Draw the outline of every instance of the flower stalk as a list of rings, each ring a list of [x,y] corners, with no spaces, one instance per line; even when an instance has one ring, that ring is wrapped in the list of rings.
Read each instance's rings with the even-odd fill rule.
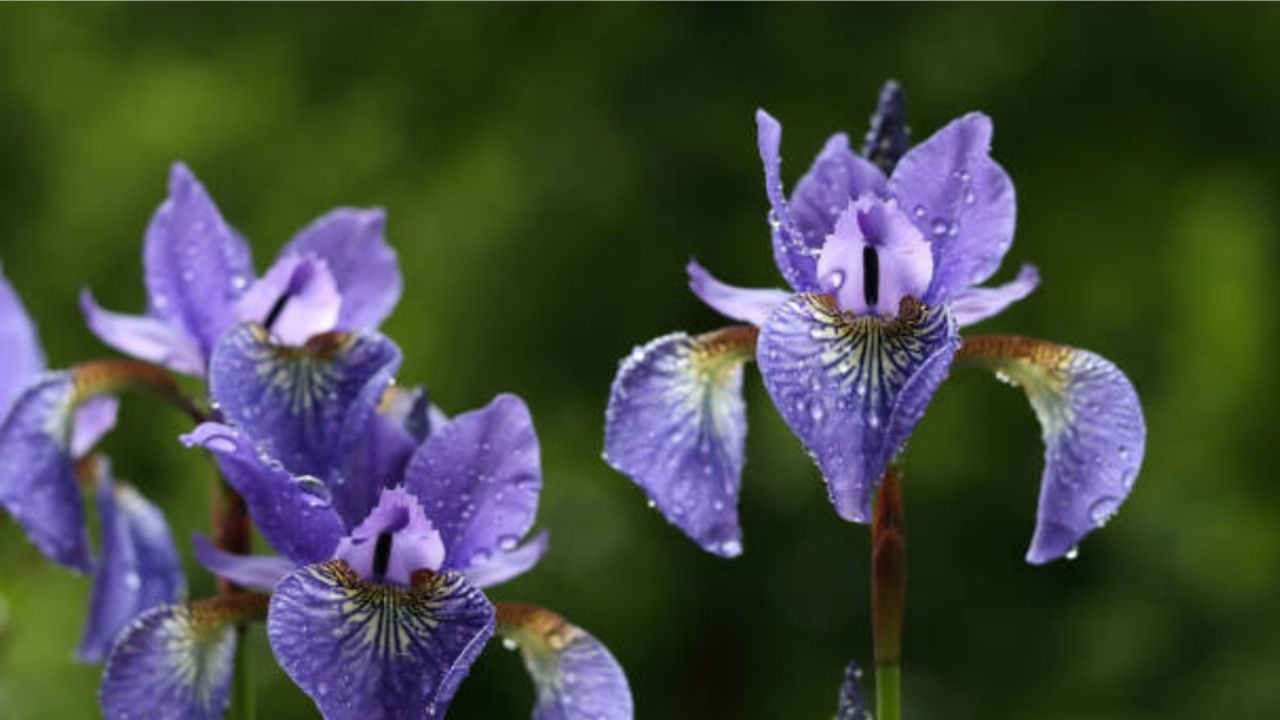
[[[881,720],[899,720],[901,716],[901,645],[904,610],[906,571],[905,536],[901,498],[901,473],[891,466],[887,471],[878,491],[872,527],[872,629],[876,682],[877,717]]]

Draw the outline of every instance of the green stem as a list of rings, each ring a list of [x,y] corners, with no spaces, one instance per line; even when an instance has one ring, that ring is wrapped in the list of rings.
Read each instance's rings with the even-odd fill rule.
[[[237,642],[234,659],[234,668],[232,698],[227,717],[231,720],[256,720],[256,700],[252,685],[251,664],[251,653],[247,639],[248,625],[240,625],[237,629]]]
[[[901,720],[901,670],[899,665],[889,665],[887,666],[877,666],[875,679],[876,687],[876,720]]]

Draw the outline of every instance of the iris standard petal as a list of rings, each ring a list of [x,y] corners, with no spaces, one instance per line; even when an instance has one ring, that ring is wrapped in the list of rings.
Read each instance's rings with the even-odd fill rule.
[[[548,549],[549,535],[548,531],[543,531],[518,547],[508,551],[501,550],[485,561],[474,564],[464,573],[473,584],[480,588],[487,588],[507,581],[533,568]]]
[[[1014,187],[1007,174],[989,155],[993,130],[991,120],[981,113],[970,113],[950,123],[902,157],[891,177],[888,190],[903,211],[909,213],[932,244],[934,256],[934,274],[930,290],[923,299],[932,304],[946,301],[961,289],[986,281],[997,269],[1011,244],[1015,227],[1016,205]]]
[[[85,662],[99,662],[103,660],[118,634],[135,616],[158,605],[177,603],[185,596],[185,580],[179,555],[162,512],[130,486],[113,482],[105,468],[98,479],[97,500],[102,537],[99,562],[95,567],[88,622],[77,652],[78,659]]]
[[[498,607],[499,633],[519,647],[536,689],[536,702],[532,716],[536,720],[631,720],[634,714],[632,695],[623,669],[605,646],[591,634],[543,608],[515,603],[500,603]]]
[[[721,282],[695,261],[691,260],[686,267],[690,288],[695,295],[715,311],[731,319],[756,325],[762,324],[772,310],[789,298],[790,294],[784,291],[775,289],[749,289],[732,286]]]
[[[843,679],[839,695],[836,716],[835,720],[870,720],[870,716],[866,710],[861,685],[862,673],[856,661],[850,661],[845,667]]]
[[[359,331],[375,329],[394,309],[402,290],[402,278],[396,254],[384,239],[385,213],[380,209],[338,208],[319,218],[297,234],[282,253],[309,253],[324,259],[333,275],[342,300],[337,329]]]
[[[753,357],[757,329],[750,326],[737,326],[695,337],[682,333],[667,335],[638,348],[622,362],[612,387],[606,417],[604,456],[608,463],[641,487],[666,518],[707,551],[730,558],[743,551],[737,509],[745,452],[746,417],[742,393],[742,365]]]
[[[796,226],[802,235],[806,246],[811,250],[820,250],[828,237],[834,230],[836,222],[850,202],[865,194],[883,195],[886,184],[885,175],[872,163],[850,150],[848,137],[841,132],[830,138],[815,159],[811,167],[796,185],[790,200],[791,212]]]
[[[371,509],[375,506],[382,491],[400,481],[404,477],[405,469],[417,446],[414,437],[402,427],[379,411],[367,422],[365,430],[345,459],[340,482],[330,483],[336,510],[342,515],[348,527],[353,527],[362,521]]]
[[[88,572],[92,565],[84,511],[70,448],[72,418],[77,400],[74,376],[70,371],[43,374],[18,397],[0,427],[0,504],[23,528],[27,535],[42,553],[51,560],[72,569]]]
[[[148,314],[182,329],[198,343],[206,358],[220,336],[234,324],[234,304],[254,275],[251,256],[247,244],[227,224],[204,188],[185,165],[178,163],[172,167],[169,180],[169,195],[154,214],[146,231],[144,250],[145,279],[149,297]]]
[[[999,286],[966,288],[955,293],[948,304],[960,327],[965,327],[982,321],[1001,313],[1010,305],[1026,297],[1037,288],[1040,282],[1039,273],[1035,266],[1028,264],[1022,267],[1014,280]]]
[[[200,447],[212,453],[224,478],[244,499],[255,525],[274,549],[300,565],[329,559],[346,528],[334,509],[329,487],[315,476],[294,476],[256,446],[253,441],[237,429],[217,423],[205,423],[180,439],[189,447]]]
[[[781,414],[819,466],[838,514],[848,521],[867,522],[870,518],[870,499],[889,462],[904,443],[945,376],[959,343],[957,326],[945,307],[928,307],[907,298],[892,321],[838,312],[830,295],[799,294],[777,311],[761,330],[756,356],[767,388]]]
[[[112,396],[97,396],[87,400],[77,407],[73,418],[71,443],[70,447],[72,456],[77,458],[85,456],[107,432],[115,427],[119,405],[118,399]]]
[[[236,639],[235,624],[265,614],[266,596],[254,594],[239,594],[199,601],[186,605],[164,605],[145,612],[126,628],[108,656],[99,691],[99,698],[104,718],[112,720],[221,720],[228,704]]]
[[[806,244],[806,239],[795,225],[783,188],[781,176],[781,164],[780,147],[782,129],[780,123],[761,108],[756,112],[758,147],[764,170],[766,194],[771,206],[768,218],[772,239],[775,263],[788,284],[796,291],[817,290],[814,271],[817,249]]]
[[[132,357],[158,363],[179,372],[203,377],[205,370],[205,354],[198,339],[181,326],[155,317],[120,314],[100,308],[87,288],[81,293],[80,304],[87,326],[104,343]]]
[[[203,535],[195,534],[192,538],[193,549],[196,560],[207,570],[218,576],[243,587],[269,591],[284,577],[297,568],[296,564],[290,560],[281,556],[241,555],[227,552],[218,548]]]
[[[326,262],[317,256],[288,253],[283,255],[240,297],[235,309],[237,320],[252,322],[269,327],[271,335],[284,345],[302,345],[312,336],[333,330],[337,327],[342,299],[333,276]]]
[[[876,109],[871,118],[869,129],[864,140],[863,155],[885,173],[890,173],[898,161],[909,149],[909,129],[906,118],[906,95],[900,84],[893,80],[888,80],[883,86],[880,92]]]
[[[45,359],[35,327],[17,294],[1,273],[0,276],[0,347],[4,348],[4,354],[0,358],[0,420],[24,387],[45,369]]]
[[[326,720],[378,718],[389,720],[443,716],[457,688],[493,631],[495,611],[483,594],[457,573],[418,572],[411,587],[380,585],[361,580],[344,562],[332,561],[300,569],[280,582],[272,597],[266,632],[280,667],[313,699]]]
[[[529,411],[523,401],[514,395],[501,394],[484,408],[457,415],[449,424],[426,439],[410,461],[405,474],[405,487],[418,498],[444,540],[448,552],[445,568],[464,571],[491,558],[496,552],[514,549],[534,523],[542,483],[539,446]]]
[[[1035,534],[1026,557],[1029,563],[1043,564],[1068,554],[1086,534],[1104,525],[1115,513],[1133,488],[1144,455],[1146,427],[1139,399],[1130,381],[1114,364],[1091,352],[1044,341],[1012,336],[977,336],[966,339],[959,358],[978,362],[995,370],[1001,378],[1023,388],[1041,425],[1046,448]]]
[[[400,351],[389,339],[377,334],[330,333],[312,338],[302,347],[275,344],[261,326],[244,323],[228,333],[219,343],[210,362],[210,391],[227,419],[295,474],[309,474],[328,479],[362,434],[401,361]]]

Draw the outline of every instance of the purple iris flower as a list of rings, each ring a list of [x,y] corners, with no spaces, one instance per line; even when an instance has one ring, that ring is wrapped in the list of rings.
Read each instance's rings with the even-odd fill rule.
[[[758,147],[763,162],[775,261],[791,290],[738,288],[720,282],[694,261],[687,268],[693,293],[722,315],[748,324],[694,337],[678,332],[637,348],[622,364],[612,389],[606,420],[605,459],[640,485],[669,520],[710,552],[729,557],[742,552],[737,506],[744,456],[746,420],[741,394],[742,364],[755,358],[777,409],[818,465],[837,513],[848,521],[868,522],[872,496],[890,460],[900,451],[957,356],[990,366],[1025,389],[1043,426],[1047,451],[1036,530],[1027,559],[1037,564],[1061,557],[1115,512],[1132,487],[1144,448],[1145,428],[1136,392],[1113,364],[1087,351],[1021,338],[970,337],[963,345],[959,329],[993,316],[1034,290],[1040,279],[1034,266],[1024,266],[1010,283],[980,288],[997,270],[1012,241],[1016,208],[1013,183],[991,156],[992,122],[979,112],[963,115],[908,151],[902,90],[892,82],[885,88],[862,156],[851,151],[846,134],[832,135],[790,197],[784,195],[780,159],[781,125],[763,110],[757,112]]]
[[[96,442],[115,425],[117,402],[113,396],[97,395],[102,375],[78,370],[48,372],[35,328],[12,286],[0,275],[0,344],[6,349],[0,363],[0,506],[21,525],[36,547],[52,561],[81,572],[93,573],[89,613],[76,657],[86,662],[100,662],[122,628],[136,615],[156,605],[178,601],[185,595],[185,581],[170,531],[160,511],[130,486],[113,480],[106,458],[88,455]],[[100,553],[96,561],[91,552],[82,495],[82,484],[95,494],[100,528]]]
[[[90,329],[108,344],[131,356],[165,365],[178,372],[203,376],[211,352],[221,335],[240,321],[264,323],[284,342],[300,344],[313,335],[333,330],[359,331],[376,328],[394,308],[403,286],[396,256],[383,237],[384,211],[335,208],[300,231],[283,249],[273,265],[258,279],[246,241],[226,222],[205,189],[185,165],[178,163],[171,168],[168,197],[153,214],[145,234],[143,260],[148,303],[146,316],[124,315],[100,309],[87,289],[81,296],[81,305]]]
[[[228,483],[243,497],[256,526],[280,556],[242,556],[225,553],[197,536],[196,556],[208,569],[240,585],[273,592],[266,618],[268,635],[277,661],[328,718],[418,718],[440,716],[495,628],[495,608],[481,591],[530,569],[547,549],[546,532],[520,544],[533,525],[541,487],[540,450],[528,410],[518,397],[501,394],[486,407],[447,419],[416,393],[389,385],[400,362],[399,348],[379,334],[330,333],[313,337],[303,346],[284,345],[257,324],[244,324],[225,334],[212,353],[208,381],[226,422],[201,424],[183,442],[211,452]],[[161,687],[174,717],[218,717],[227,700],[232,665],[221,661],[235,644],[233,635],[204,633],[217,644],[202,649],[191,607],[171,606],[165,617],[137,623],[108,663],[101,699],[107,717],[124,717],[149,688]],[[564,676],[591,671],[618,680],[622,670],[599,642],[579,631],[571,645],[592,651],[566,656],[567,645],[550,653],[565,669],[549,679],[534,678],[550,689],[538,706],[568,696],[563,707],[607,707],[591,717],[630,718],[630,696],[624,681],[573,689]],[[580,717],[567,709],[536,715],[547,719]],[[198,674],[182,669],[206,657]],[[585,665],[572,661],[581,655],[592,659]]]

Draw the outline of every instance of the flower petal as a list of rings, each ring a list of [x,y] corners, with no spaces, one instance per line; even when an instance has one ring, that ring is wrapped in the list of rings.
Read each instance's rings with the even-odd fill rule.
[[[338,208],[319,218],[297,234],[282,253],[310,253],[324,259],[334,276],[341,299],[341,313],[336,327],[341,330],[360,331],[375,329],[394,309],[402,290],[402,279],[395,251],[387,244],[384,237],[385,213],[380,209]]]
[[[456,416],[449,424],[426,439],[410,461],[404,477],[407,489],[417,496],[443,538],[448,553],[445,568],[464,572],[490,559],[497,551],[513,550],[534,522],[542,482],[539,445],[526,403],[514,395],[501,394],[485,407]]]
[[[180,440],[189,447],[200,447],[212,453],[224,478],[244,499],[254,523],[274,549],[298,564],[306,564],[329,559],[346,528],[334,508],[329,487],[315,476],[293,476],[279,462],[266,455],[238,429],[216,423],[204,423]]]
[[[45,359],[35,327],[17,294],[1,273],[0,275],[0,347],[6,349],[0,361],[0,420],[7,411],[24,387],[46,368]]]
[[[780,413],[821,469],[836,511],[847,521],[868,522],[873,492],[887,466],[912,431],[946,373],[959,343],[956,324],[944,307],[928,307],[906,298],[896,318],[886,322],[872,316],[855,317],[838,311],[829,295],[799,294],[777,311],[761,330],[757,358],[766,385]]]
[[[605,646],[591,634],[543,608],[515,603],[500,603],[498,607],[499,631],[503,637],[518,644],[537,691],[537,700],[533,713],[534,720],[631,720],[634,714],[632,695],[623,669]]]
[[[270,334],[285,345],[302,345],[312,336],[333,330],[337,327],[342,300],[330,269],[324,260],[313,255],[288,253],[282,255],[268,270],[265,275],[253,284],[238,301],[235,309],[237,321],[246,321],[269,326]]]
[[[835,720],[870,720],[871,716],[867,713],[860,683],[862,672],[855,661],[850,661],[846,666],[839,696],[836,716]]]
[[[77,398],[74,375],[68,371],[42,375],[17,398],[0,428],[0,504],[22,527],[41,552],[53,562],[88,573],[92,563],[81,494],[75,478],[74,460],[70,453],[71,422]]]
[[[731,319],[758,325],[762,324],[772,310],[788,299],[789,293],[775,289],[748,289],[735,287],[721,282],[695,261],[691,260],[686,267],[690,289],[706,304],[719,313]]]
[[[175,371],[202,377],[205,370],[205,356],[199,341],[180,326],[152,317],[121,314],[99,308],[90,291],[82,291],[80,302],[83,315],[90,330],[108,345],[130,356],[164,365]]]
[[[100,560],[94,572],[89,619],[76,655],[83,662],[101,662],[118,634],[137,615],[155,606],[180,602],[185,594],[185,580],[179,556],[163,513],[128,484],[115,484],[104,467],[96,490],[102,536]]]
[[[1131,382],[1114,364],[1091,352],[1039,340],[1012,336],[977,336],[966,339],[959,358],[978,361],[995,370],[1000,377],[1024,389],[1041,424],[1046,448],[1036,529],[1026,560],[1034,564],[1044,564],[1069,553],[1086,534],[1103,525],[1113,516],[1133,488],[1144,455],[1146,428],[1140,402]]]
[[[271,601],[266,631],[277,660],[286,673],[311,697],[327,720],[443,716],[455,691],[494,630],[494,609],[482,593],[457,573],[418,572],[413,586],[408,588],[364,582],[344,562],[334,561],[305,567],[286,577],[277,587]]]
[[[757,330],[749,326],[737,326],[695,337],[677,333],[661,337],[636,350],[622,362],[612,387],[606,417],[604,456],[608,463],[641,487],[666,518],[707,551],[728,558],[743,552],[737,510],[744,459],[746,420],[742,392],[742,365],[752,357]]]
[[[107,432],[115,427],[119,405],[118,399],[112,396],[98,396],[86,400],[76,409],[73,421],[71,443],[70,447],[72,456],[77,458],[85,456]]]
[[[267,597],[255,594],[239,594],[194,602],[188,605],[163,605],[143,613],[126,628],[112,649],[105,667],[98,695],[105,720],[135,720],[140,717],[156,720],[221,720],[228,704],[236,639],[235,623],[263,615]]]
[[[997,270],[1013,239],[1016,211],[1014,187],[1007,174],[989,155],[993,130],[991,120],[981,113],[970,113],[952,122],[906,154],[896,166],[889,184],[889,193],[897,198],[900,207],[911,214],[932,243],[935,261],[933,280],[929,291],[923,299],[930,304],[946,301],[961,289],[984,282]]]
[[[253,276],[252,258],[247,244],[227,224],[204,188],[185,165],[178,163],[172,167],[169,180],[169,196],[154,213],[146,232],[144,250],[145,279],[149,297],[149,314],[181,329],[197,340],[204,356],[208,356],[220,336],[234,324],[234,304]]]
[[[227,419],[295,474],[307,474],[329,479],[362,434],[401,361],[400,349],[382,335],[333,333],[313,337],[303,348],[274,344],[263,327],[245,323],[228,333],[216,348],[210,363],[210,391]]]
[[[880,91],[876,109],[871,118],[870,126],[864,141],[863,155],[884,172],[889,173],[899,160],[909,149],[909,129],[906,119],[906,97],[901,85],[893,80],[887,80]]]
[[[269,591],[284,577],[297,568],[296,564],[288,559],[280,556],[240,555],[224,551],[218,548],[203,535],[195,534],[192,539],[195,558],[206,569],[218,576],[243,587]]]
[[[1038,271],[1032,264],[1023,266],[1014,280],[1000,286],[985,288],[966,288],[955,293],[948,304],[960,327],[965,327],[983,321],[1000,313],[1010,305],[1026,297],[1038,287],[1040,280]]]
[[[480,588],[487,588],[507,581],[533,568],[547,551],[549,542],[549,532],[543,531],[513,550],[507,551],[500,551],[487,560],[474,564],[464,573],[473,584]]]

